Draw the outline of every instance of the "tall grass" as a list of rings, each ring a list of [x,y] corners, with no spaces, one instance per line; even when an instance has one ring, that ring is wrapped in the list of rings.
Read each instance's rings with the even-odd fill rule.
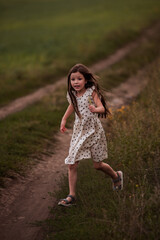
[[[106,127],[106,133],[108,141],[109,155],[108,163],[116,170],[123,170],[124,174],[124,190],[120,192],[113,192],[111,185],[111,180],[105,177],[102,173],[98,172],[92,168],[92,161],[87,161],[81,162],[79,167],[78,174],[79,177],[77,187],[77,206],[70,208],[61,208],[57,206],[53,207],[51,217],[45,222],[48,231],[46,235],[45,239],[50,240],[55,239],[59,240],[63,239],[70,240],[92,240],[100,239],[109,240],[117,239],[144,240],[158,240],[160,233],[159,225],[160,223],[160,170],[159,165],[160,127],[160,110],[159,106],[160,98],[160,70],[160,58],[156,68],[147,73],[150,78],[150,82],[147,87],[136,101],[132,105],[125,108],[124,107],[117,111],[113,117],[108,123]],[[68,192],[67,178],[65,178],[60,192],[56,193],[57,199],[65,197]]]
[[[108,55],[116,49],[137,36],[139,32],[153,21],[158,18],[160,10],[160,4],[158,0],[132,1],[128,0],[118,1],[119,0],[111,1],[102,0],[76,1],[70,0],[66,2],[65,0],[42,0],[37,2],[36,0],[28,0],[18,1],[16,0],[8,1],[0,0],[0,18],[1,22],[0,33],[1,42],[0,47],[0,79],[1,85],[0,92],[1,100],[0,98],[1,105],[6,103],[35,89],[48,83],[53,82],[68,71],[69,67],[77,62],[81,62],[88,64],[95,62],[96,60]]]

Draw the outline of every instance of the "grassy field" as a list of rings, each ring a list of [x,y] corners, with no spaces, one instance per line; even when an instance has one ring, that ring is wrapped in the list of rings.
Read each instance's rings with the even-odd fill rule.
[[[103,0],[75,1],[53,0],[40,1],[32,0],[16,0],[8,1],[0,0],[0,36],[1,40],[0,47],[0,106],[1,106],[18,97],[33,91],[39,87],[55,81],[61,76],[66,74],[71,65],[77,62],[82,62],[86,64],[90,64],[110,54],[121,46],[137,37],[141,30],[153,23],[158,18],[160,11],[160,1],[156,0],[137,0],[109,1]],[[119,193],[113,192],[111,188],[111,182],[99,172],[95,174],[91,161],[82,162],[79,167],[78,193],[77,198],[78,207],[71,209],[61,209],[56,207],[52,209],[53,217],[45,222],[47,231],[46,240],[58,239],[75,240],[103,239],[108,240],[116,239],[159,240],[159,229],[160,219],[158,214],[160,206],[158,201],[160,196],[159,185],[160,178],[159,163],[159,127],[160,123],[159,98],[160,85],[159,81],[160,73],[157,69],[160,65],[160,60],[158,64],[150,73],[150,84],[137,101],[133,103],[131,107],[123,108],[116,112],[113,119],[109,120],[106,129],[109,151],[109,164],[116,169],[122,169],[125,174],[125,190]],[[39,155],[44,152],[48,144],[53,144],[54,137],[59,129],[59,123],[67,105],[65,88],[61,88],[54,94],[43,99],[38,103],[31,106],[20,112],[8,117],[0,122],[0,155],[0,186],[3,186],[3,177],[14,177],[14,172],[25,174],[26,168],[37,162]],[[102,86],[108,90],[124,81],[138,70],[154,60],[159,55],[159,35],[141,46],[123,60],[106,70],[100,73]],[[68,195],[68,188],[65,177],[62,181],[62,190],[56,194],[57,199]]]
[[[62,115],[64,112],[67,105],[66,96],[66,88],[61,88],[50,96],[43,99],[39,103],[35,104],[20,112],[8,117],[0,122],[0,133],[1,131],[0,140],[1,143],[0,148],[1,155],[0,160],[0,185],[3,185],[3,177],[7,176],[10,177],[14,176],[13,171],[22,174],[24,173],[27,166],[36,163],[37,156],[38,156],[43,152],[46,147],[46,142],[48,138],[50,142],[53,140],[54,136],[59,129],[60,120]],[[160,40],[156,38],[152,41],[147,42],[138,48],[136,52],[135,51],[131,53],[123,60],[106,70],[100,73],[101,80],[101,84],[104,88],[109,90],[124,81],[133,74],[135,74],[138,69],[151,62],[157,56],[158,52],[157,42]]]
[[[51,0],[43,1],[27,0],[19,1],[13,0],[8,2],[0,0],[0,17],[1,21],[0,34],[1,39],[0,50],[0,106],[19,96],[26,94],[41,86],[57,80],[59,76],[66,74],[70,66],[76,62],[82,62],[86,64],[90,64],[108,55],[124,44],[133,39],[147,26],[157,18],[160,12],[160,4],[159,0],[133,1],[127,0],[110,2],[102,0],[98,1],[83,1],[77,2],[72,0],[66,1]],[[109,151],[109,164],[116,169],[122,169],[125,174],[125,190],[119,193],[113,192],[111,188],[111,181],[99,173],[95,173],[91,161],[82,162],[79,167],[78,193],[77,197],[78,207],[73,209],[66,210],[55,207],[52,211],[53,217],[44,223],[47,229],[46,240],[61,239],[75,240],[104,239],[132,239],[159,240],[159,229],[160,219],[158,214],[160,206],[158,200],[160,196],[159,187],[160,174],[159,169],[159,122],[160,116],[159,105],[160,73],[157,69],[160,65],[160,60],[158,64],[150,73],[150,84],[137,101],[127,108],[123,108],[116,112],[113,119],[108,121],[106,129]],[[13,171],[24,175],[27,167],[35,163],[40,155],[44,152],[48,143],[53,144],[54,137],[59,129],[59,123],[67,105],[65,88],[61,88],[54,94],[20,112],[8,117],[0,122],[0,154],[0,186],[3,186],[3,177],[14,177]],[[138,48],[123,60],[106,70],[100,73],[102,86],[108,90],[124,81],[138,70],[154,60],[159,53],[159,36],[155,37]],[[68,187],[63,179],[61,192],[55,193],[58,199],[68,194]]]
[[[159,186],[160,180],[159,156],[160,137],[160,110],[159,106],[160,98],[160,70],[160,58],[157,65],[149,70],[150,81],[147,87],[139,97],[131,106],[123,107],[116,112],[111,120],[109,120],[106,126],[106,135],[108,140],[109,156],[108,163],[116,170],[120,169],[124,171],[124,190],[120,192],[113,192],[111,184],[111,180],[107,178],[101,173],[93,169],[91,161],[85,161],[80,163],[78,171],[77,198],[77,206],[70,208],[63,208],[56,206],[51,210],[51,217],[43,224],[46,226],[47,232],[44,239],[49,240],[55,239],[60,240],[64,239],[69,240],[95,240],[99,239],[110,240],[116,239],[143,240],[158,240],[160,232],[159,226],[160,222],[160,216],[159,212],[160,206],[160,190]],[[68,193],[68,186],[66,176],[62,182],[62,188],[56,195],[57,199],[65,197]]]
[[[158,18],[160,11],[160,2],[157,0],[130,1],[132,0],[112,1],[101,0],[77,1],[69,0],[66,5],[66,0],[42,0],[37,2],[36,0],[24,0],[20,1],[14,0],[8,2],[0,0],[0,22],[1,20],[0,35],[1,40],[0,47],[0,81],[1,85],[0,92],[0,104],[1,106],[14,99],[30,92],[39,87],[55,81],[61,76],[67,73],[69,67],[77,62],[82,62],[86,64],[90,64],[108,55],[127,42],[134,39],[140,32],[145,27]]]
[[[61,117],[67,104],[65,96],[66,92],[66,89],[60,89],[55,93],[51,96],[43,99],[40,103],[34,105],[25,110],[20,113],[15,114],[0,122],[0,126],[1,136],[0,135],[1,143],[0,150],[1,154],[0,163],[0,177],[1,179],[5,176],[12,176],[13,172],[11,171],[15,171],[22,174],[23,170],[29,164],[35,162],[36,156],[34,160],[32,153],[35,152],[38,154],[42,151],[45,146],[46,139],[51,139],[54,134],[54,132],[58,130]],[[104,88],[109,90],[124,81],[133,74],[135,74],[138,69],[149,63],[156,57],[159,52],[158,43],[160,39],[157,37],[152,41],[148,41],[142,46],[138,47],[136,53],[135,51],[131,53],[123,60],[106,70],[100,73],[101,80],[101,84]],[[4,182],[1,180],[1,184]]]

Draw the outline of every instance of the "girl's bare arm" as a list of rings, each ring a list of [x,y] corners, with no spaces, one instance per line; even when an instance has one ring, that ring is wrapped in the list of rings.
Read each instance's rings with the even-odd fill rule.
[[[74,109],[72,104],[70,104],[67,109],[61,121],[60,130],[63,134],[66,130],[65,126],[66,124],[66,122],[69,116],[73,113]]]
[[[92,96],[94,101],[96,105],[96,108],[94,105],[90,105],[89,108],[91,112],[98,113],[104,113],[105,111],[105,110],[102,104],[100,99],[99,98],[97,93],[95,92],[93,92]]]

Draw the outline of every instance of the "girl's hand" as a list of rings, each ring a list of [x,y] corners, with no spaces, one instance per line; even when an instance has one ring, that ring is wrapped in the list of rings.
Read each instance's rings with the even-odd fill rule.
[[[93,105],[89,105],[89,110],[94,113],[95,112],[97,112],[96,109],[97,108]]]
[[[67,121],[62,119],[60,127],[60,130],[63,134],[67,129],[65,127],[66,123],[66,122]]]

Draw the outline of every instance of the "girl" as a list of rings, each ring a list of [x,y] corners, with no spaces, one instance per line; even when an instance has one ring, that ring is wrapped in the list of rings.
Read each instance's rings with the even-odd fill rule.
[[[66,130],[65,126],[68,118],[75,110],[75,120],[74,124],[73,133],[70,145],[69,154],[65,160],[65,164],[68,164],[69,195],[66,198],[59,201],[58,205],[65,206],[70,206],[75,204],[76,191],[77,173],[77,167],[80,160],[89,158],[93,158],[93,164],[95,169],[100,170],[107,174],[112,178],[113,182],[113,189],[118,191],[118,189],[122,190],[123,186],[123,173],[120,171],[116,172],[107,164],[101,161],[107,158],[107,147],[105,135],[103,128],[99,119],[98,116],[105,117],[110,113],[106,105],[104,97],[102,93],[95,77],[88,69],[87,67],[81,64],[77,64],[73,66],[68,75],[68,88],[67,97],[69,105],[63,117],[61,123],[60,130],[63,134]]]

